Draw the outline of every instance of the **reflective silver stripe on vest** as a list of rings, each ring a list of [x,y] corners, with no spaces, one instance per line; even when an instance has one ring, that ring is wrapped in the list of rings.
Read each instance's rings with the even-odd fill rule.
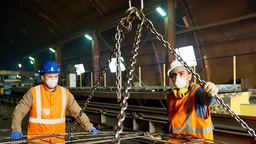
[[[36,91],[36,104],[37,118],[31,118],[30,116],[29,121],[31,122],[45,124],[56,124],[65,122],[64,111],[65,113],[66,99],[66,92],[64,88],[62,87],[60,87],[62,92],[62,109],[61,118],[59,119],[42,119],[41,112],[41,96],[40,85],[39,85],[35,87]]]
[[[199,128],[195,127],[191,128],[190,122],[191,124],[191,119],[192,103],[192,96],[191,96],[193,92],[194,91],[196,86],[199,86],[196,84],[195,83],[192,87],[191,92],[189,96],[189,99],[187,103],[187,114],[185,124],[185,128],[171,127],[169,127],[169,131],[178,132],[182,132],[195,133],[199,133],[206,134],[212,132],[213,127],[212,126],[205,128]]]

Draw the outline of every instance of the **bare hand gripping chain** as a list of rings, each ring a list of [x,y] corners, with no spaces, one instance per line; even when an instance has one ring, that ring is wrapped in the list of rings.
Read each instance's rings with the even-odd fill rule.
[[[130,12],[128,16],[119,20],[119,23],[116,29],[118,31],[115,35],[115,41],[116,39],[115,47],[111,53],[109,58],[106,63],[102,71],[92,89],[90,94],[88,95],[88,99],[86,100],[84,105],[77,118],[70,130],[70,132],[66,135],[66,139],[70,139],[72,137],[73,133],[72,133],[75,128],[75,126],[78,122],[81,117],[83,112],[86,108],[90,100],[94,94],[105,72],[106,72],[110,62],[115,55],[117,59],[116,64],[117,68],[116,75],[116,82],[117,88],[116,92],[117,96],[117,101],[120,102],[120,112],[117,117],[118,119],[117,125],[115,127],[115,134],[113,140],[112,138],[112,143],[120,143],[120,135],[123,130],[123,124],[122,124],[125,119],[125,111],[128,106],[127,100],[129,99],[130,95],[129,91],[131,87],[131,81],[133,78],[132,72],[135,70],[135,66],[134,66],[137,61],[136,57],[138,54],[139,44],[141,35],[142,27],[144,26],[154,34],[159,41],[163,42],[164,47],[168,48],[175,57],[188,71],[192,73],[193,77],[198,80],[200,85],[203,86],[206,82],[200,79],[200,75],[194,72],[192,68],[176,53],[174,48],[171,48],[169,42],[165,41],[162,35],[158,33],[151,21],[146,18],[142,11],[143,9],[143,0],[141,0],[141,7],[140,11],[136,8],[131,6],[131,0],[129,1],[130,8],[126,11]],[[139,19],[139,23],[137,24],[137,28],[134,45],[133,46],[132,56],[130,60],[130,65],[127,71],[126,84],[124,90],[124,95],[122,98],[121,91],[121,82],[120,84],[121,76],[120,60],[121,52],[121,43],[125,36],[123,35],[130,32],[132,28],[132,23],[135,17]],[[226,105],[222,99],[215,94],[215,98],[218,103],[222,105],[225,110],[229,112],[231,116],[235,118],[241,125],[245,129],[249,132],[248,133],[256,139],[256,135],[254,130],[247,125],[236,113],[232,111],[229,105]]]

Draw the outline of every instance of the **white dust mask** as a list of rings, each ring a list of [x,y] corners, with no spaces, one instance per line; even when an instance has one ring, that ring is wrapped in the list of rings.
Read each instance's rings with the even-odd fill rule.
[[[58,80],[53,78],[54,79],[48,79],[50,80],[46,81],[47,85],[51,88],[55,87],[57,84]]]
[[[178,76],[176,76],[175,85],[178,89],[184,88],[185,87],[187,83],[186,84],[186,79],[182,77]]]

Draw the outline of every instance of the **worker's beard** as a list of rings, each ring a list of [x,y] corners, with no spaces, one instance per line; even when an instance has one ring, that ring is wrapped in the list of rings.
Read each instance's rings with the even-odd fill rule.
[[[180,89],[185,87],[187,84],[187,82],[185,78],[177,76],[175,82],[175,84],[176,88]]]
[[[46,81],[47,86],[50,88],[54,88],[57,84],[58,80],[53,78],[54,79],[50,79]]]

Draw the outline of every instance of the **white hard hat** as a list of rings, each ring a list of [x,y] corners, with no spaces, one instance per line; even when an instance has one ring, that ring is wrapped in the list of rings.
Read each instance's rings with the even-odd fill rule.
[[[171,76],[173,71],[175,71],[177,69],[186,69],[178,60],[174,60],[170,65],[168,72],[167,70],[167,74],[170,78]]]

